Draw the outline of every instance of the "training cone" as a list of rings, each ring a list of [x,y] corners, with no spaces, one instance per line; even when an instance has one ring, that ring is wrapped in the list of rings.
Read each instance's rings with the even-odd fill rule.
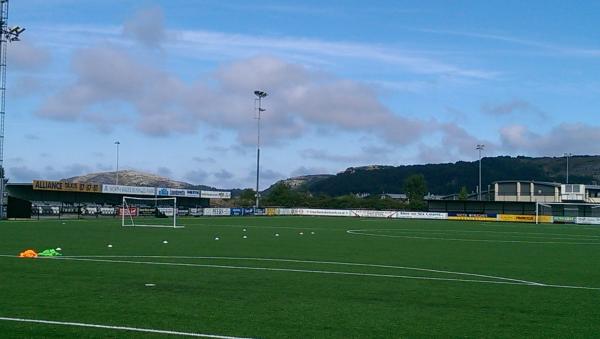
[[[31,249],[29,249],[24,251],[19,254],[19,257],[24,258],[36,258],[38,255],[36,251]]]

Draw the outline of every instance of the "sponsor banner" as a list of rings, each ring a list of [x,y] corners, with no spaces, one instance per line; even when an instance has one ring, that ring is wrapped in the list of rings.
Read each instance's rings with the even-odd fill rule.
[[[277,215],[293,215],[298,214],[293,212],[295,211],[294,209],[286,208],[278,208],[276,214]]]
[[[266,215],[266,209],[264,208],[256,208],[254,212],[254,216],[255,215],[259,216]]]
[[[352,214],[350,210],[316,209],[294,209],[294,210],[293,214],[297,215],[318,216],[343,216],[347,217],[352,216]]]
[[[356,216],[358,217],[362,217],[383,218],[393,218],[396,214],[398,212],[392,211],[387,211],[365,210],[352,210],[351,213]]]
[[[203,213],[206,216],[229,216],[231,213],[230,208],[204,208]]]
[[[170,196],[171,189],[167,188],[160,187],[156,189],[156,195],[159,196]]]
[[[102,185],[98,184],[74,183],[59,181],[33,180],[32,183],[33,190],[44,190],[55,191],[78,192],[93,192],[98,193],[102,192]]]
[[[155,187],[146,187],[128,186],[118,185],[102,184],[102,193],[119,194],[123,194],[128,195],[126,194],[137,195],[155,195]]]
[[[255,215],[255,211],[253,207],[249,208],[244,208],[243,210],[243,214],[246,215]]]
[[[159,213],[163,214],[168,217],[172,217],[174,214],[175,209],[171,207],[158,207],[158,209]]]
[[[273,216],[278,215],[278,209],[276,208],[266,208],[265,213],[268,216]]]
[[[200,191],[196,190],[178,189],[174,188],[170,188],[158,187],[155,195],[160,196],[182,197],[192,197],[199,198],[200,196]]]
[[[497,216],[497,220],[499,221],[510,222],[518,222],[535,223],[536,219],[535,215],[523,215],[503,214],[498,214]],[[538,217],[540,223],[552,223],[554,219],[550,216],[542,216],[542,215]]]
[[[448,219],[448,213],[430,212],[419,212],[401,211],[397,211],[395,215],[394,214],[394,218],[411,219],[432,219],[443,220]]]
[[[177,215],[180,216],[189,216],[190,214],[190,210],[188,209],[182,209],[178,208],[177,211]]]
[[[554,223],[576,223],[576,217],[568,216],[553,216],[555,217],[550,217],[552,218]]]
[[[499,221],[512,222],[524,222],[533,223],[537,220],[536,219],[535,215],[523,215],[503,214],[498,214],[497,216],[497,220]]]
[[[203,208],[190,208],[190,215],[193,216],[202,216],[203,214]]]
[[[600,225],[600,217],[576,217],[576,221],[575,219],[576,224],[585,224],[596,225]]]
[[[243,209],[244,208],[231,208],[230,213],[230,215],[235,216],[242,216],[244,214]]]
[[[231,197],[231,192],[219,191],[206,191],[202,190],[203,191],[200,191],[200,198],[217,199],[230,199]]]
[[[149,217],[152,216],[156,216],[156,209],[154,208],[150,208],[147,207],[143,208],[138,208],[138,216],[145,216]]]
[[[185,196],[187,197],[191,197],[200,198],[200,191],[196,190],[185,190]]]
[[[169,196],[180,197],[185,197],[186,195],[187,190],[183,189],[178,189],[172,188],[171,187]]]
[[[476,221],[497,221],[497,214],[489,214],[467,213],[463,213],[449,212],[448,215],[448,220],[453,220]]]
[[[133,207],[125,208],[119,207],[117,213],[118,216],[138,216],[138,209],[137,207]]]
[[[101,207],[100,209],[100,213],[103,215],[115,215],[116,213],[116,212],[115,208],[109,207]]]

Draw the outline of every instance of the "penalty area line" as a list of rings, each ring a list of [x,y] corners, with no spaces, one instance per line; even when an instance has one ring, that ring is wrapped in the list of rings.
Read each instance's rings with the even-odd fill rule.
[[[251,339],[249,338],[217,335],[196,333],[174,331],[168,330],[160,330],[144,328],[105,325],[74,322],[52,321],[48,320],[30,319],[22,318],[0,317],[0,321],[7,321],[31,323],[58,325],[77,327],[97,328],[104,329],[127,331],[174,335],[181,336],[222,339]]]

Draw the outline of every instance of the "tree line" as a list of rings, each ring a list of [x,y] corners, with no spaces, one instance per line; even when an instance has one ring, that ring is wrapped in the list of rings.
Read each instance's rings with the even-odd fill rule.
[[[346,194],[338,196],[331,196],[324,193],[313,194],[305,188],[296,190],[291,188],[283,182],[278,183],[263,197],[261,197],[261,207],[294,207],[317,208],[340,209],[364,209],[387,210],[423,210],[427,207],[423,198],[427,193],[427,183],[423,175],[419,174],[415,174],[406,178],[403,183],[403,190],[407,196],[408,201],[401,201],[383,197],[377,193],[363,198],[359,197],[355,194]],[[249,188],[241,191],[240,194],[229,202],[230,206],[249,207],[254,206],[255,202],[255,191]]]

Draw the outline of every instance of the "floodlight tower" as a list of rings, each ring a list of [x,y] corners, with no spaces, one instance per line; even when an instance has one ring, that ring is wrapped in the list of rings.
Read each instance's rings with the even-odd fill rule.
[[[4,159],[4,134],[6,87],[6,82],[7,48],[9,42],[19,41],[19,36],[25,29],[18,26],[12,28],[8,27],[8,0],[0,0],[0,219],[6,218],[4,207],[5,207],[4,193],[5,191],[5,185],[8,180],[5,177],[5,173],[3,161]]]
[[[484,149],[485,145],[483,144],[478,144],[477,143],[476,148],[479,152],[479,179],[478,196],[478,200],[482,200],[482,196],[481,192],[482,188],[482,182],[481,159],[481,154]]]
[[[569,158],[574,154],[570,153],[564,153],[564,155],[566,158],[566,184],[570,183],[569,182]]]
[[[257,157],[256,180],[256,197],[255,208],[259,208],[259,200],[260,198],[259,187],[260,159],[260,125],[261,113],[266,110],[261,107],[262,99],[266,97],[267,93],[263,91],[257,90],[253,92],[256,96],[255,103],[255,110],[257,110]]]
[[[119,179],[119,147],[120,143],[119,141],[115,141],[114,143],[116,146],[116,178],[115,185],[118,185]]]

